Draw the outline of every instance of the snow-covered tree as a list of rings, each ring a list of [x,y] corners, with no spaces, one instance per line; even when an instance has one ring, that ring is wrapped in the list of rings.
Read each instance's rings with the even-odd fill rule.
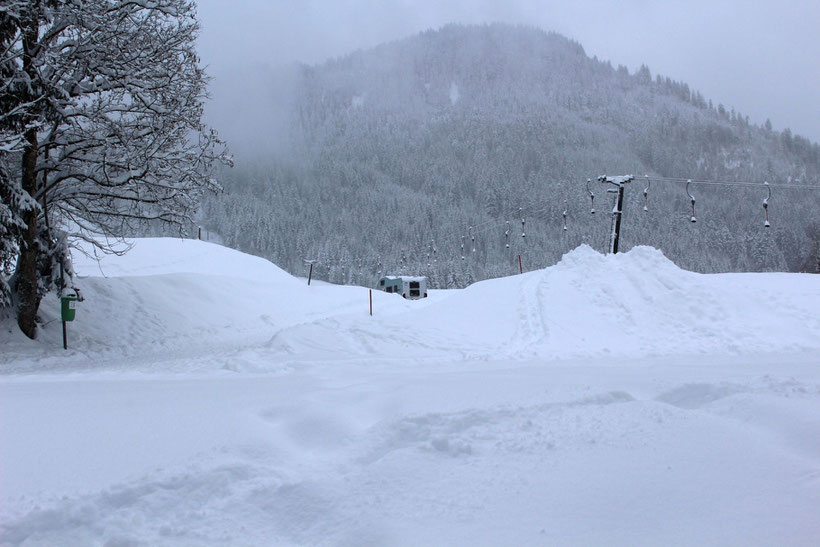
[[[20,329],[31,338],[36,335],[36,315],[42,295],[53,286],[59,261],[65,262],[67,235],[85,240],[105,250],[108,237],[121,237],[139,223],[155,222],[183,227],[191,220],[203,192],[219,188],[211,176],[214,165],[228,161],[218,136],[201,122],[207,80],[194,49],[198,26],[193,2],[186,0],[5,0],[0,7],[0,160],[6,167],[1,179],[4,208],[0,209],[0,252],[6,268],[16,257],[16,269],[8,284],[0,285],[0,290],[13,296]]]

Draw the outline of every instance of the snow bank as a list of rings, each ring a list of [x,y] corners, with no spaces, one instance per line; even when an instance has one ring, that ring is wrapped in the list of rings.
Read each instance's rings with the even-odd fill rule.
[[[316,284],[310,286],[263,259],[205,242],[162,238],[137,240],[127,255],[105,257],[99,264],[87,258],[74,258],[85,300],[79,307],[76,321],[69,326],[71,350],[67,356],[61,349],[57,298],[51,295],[43,301],[42,314],[47,323],[37,344],[31,344],[10,326],[3,332],[6,370],[74,368],[128,368],[129,356],[140,356],[141,367],[150,367],[149,362],[175,363],[175,369],[279,370],[299,362],[343,358],[364,361],[414,357],[435,360],[455,357],[482,361],[500,356],[516,359],[557,359],[675,355],[774,353],[820,349],[820,277],[807,274],[698,274],[681,270],[654,248],[640,247],[619,255],[601,255],[585,245],[573,251],[551,268],[477,283],[463,290],[430,291],[430,299],[412,302],[374,290],[374,317],[368,315],[368,288]],[[236,353],[261,348],[270,357],[266,365],[225,358],[226,348]],[[22,357],[36,353],[35,363]]]
[[[301,324],[323,321],[330,326],[355,310],[359,316],[368,312],[368,289],[316,283],[308,287],[306,281],[292,276],[267,260],[207,242],[166,238],[149,238],[130,241],[131,250],[123,255],[105,255],[98,262],[91,254],[74,253],[73,258],[83,302],[77,303],[77,320],[68,324],[69,352],[63,351],[58,296],[50,293],[41,303],[40,314],[44,324],[35,343],[22,335],[10,319],[4,322],[0,337],[4,351],[0,359],[4,372],[69,371],[91,369],[122,369],[187,371],[192,369],[250,369],[259,367],[244,362],[240,354],[247,349],[268,346],[279,332]],[[411,308],[411,302],[390,298],[388,307],[395,312]],[[325,347],[346,343],[337,336],[316,342]],[[280,361],[267,363],[266,370],[283,366]],[[380,293],[374,297],[379,301],[388,296]]]
[[[142,238],[128,241],[124,244],[115,247],[122,255],[96,253],[92,245],[84,244],[72,253],[75,270],[80,277],[124,277],[187,273],[233,277],[254,281],[275,281],[279,283],[291,283],[296,280],[280,268],[267,260],[212,243],[196,240],[169,238]]]
[[[475,284],[464,291],[453,291],[444,302],[386,320],[397,329],[404,321],[422,332],[420,339],[431,340],[441,349],[450,349],[477,358],[496,355],[561,359],[589,356],[629,356],[796,351],[820,348],[820,277],[806,274],[698,274],[681,270],[656,249],[641,246],[621,255],[601,255],[585,245],[565,255],[555,267]]]

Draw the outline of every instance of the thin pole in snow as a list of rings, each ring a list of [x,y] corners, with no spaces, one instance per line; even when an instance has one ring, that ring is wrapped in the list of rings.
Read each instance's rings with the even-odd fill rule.
[[[519,253],[518,258],[520,274],[523,274],[523,268],[521,255]]]
[[[60,270],[61,284],[62,286],[61,291],[61,295],[64,294],[65,285],[65,281],[64,266],[62,260],[60,263]],[[67,331],[66,322],[63,318],[62,323],[62,328],[63,342],[64,350],[67,350]],[[62,296],[60,300],[61,306],[61,316],[62,314]]]
[[[313,264],[311,261],[310,265],[308,281],[308,285],[312,284],[311,283],[312,277]]]
[[[369,289],[369,294],[370,312],[370,316],[374,315],[373,314],[373,304],[372,293],[372,289]]]

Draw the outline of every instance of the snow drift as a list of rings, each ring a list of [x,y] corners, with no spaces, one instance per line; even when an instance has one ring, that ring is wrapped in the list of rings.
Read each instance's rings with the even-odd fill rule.
[[[771,353],[820,349],[820,277],[807,274],[697,274],[679,269],[658,250],[641,246],[619,255],[601,255],[585,245],[567,254],[555,267],[477,283],[464,290],[431,291],[428,299],[415,303],[374,290],[374,317],[368,315],[368,289],[315,283],[310,286],[265,260],[205,242],[161,238],[137,240],[127,255],[105,257],[101,262],[85,257],[74,258],[85,300],[80,306],[77,321],[70,325],[71,355],[83,355],[83,367],[124,367],[123,354],[154,355],[165,363],[176,355],[188,362],[191,354],[202,356],[197,368],[243,368],[241,359],[229,362],[209,358],[216,348],[264,348],[270,355],[270,370],[302,360],[333,358],[365,359],[415,356],[434,359],[447,355],[479,360],[501,355],[516,358],[565,359],[589,356],[627,356]],[[47,325],[37,346],[40,368],[63,367],[56,297],[48,297],[41,306]],[[3,334],[12,359],[32,349],[19,335]]]

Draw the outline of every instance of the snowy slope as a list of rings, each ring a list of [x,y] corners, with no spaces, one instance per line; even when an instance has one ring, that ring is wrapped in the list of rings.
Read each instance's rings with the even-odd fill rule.
[[[165,238],[133,241],[131,250],[123,256],[108,255],[99,262],[91,256],[75,253],[74,260],[84,301],[78,305],[77,320],[69,325],[70,350],[66,356],[62,349],[58,298],[50,294],[41,305],[41,315],[47,323],[40,335],[39,344],[31,345],[10,323],[1,342],[8,348],[4,366],[11,371],[66,369],[67,360],[72,364],[67,368],[120,368],[151,370],[157,360],[159,370],[168,370],[168,364],[178,359],[173,369],[230,368],[234,365],[224,360],[221,352],[266,345],[280,331],[297,325],[355,313],[367,315],[368,289],[316,283],[309,287],[266,260],[206,242]],[[376,294],[377,303],[386,300],[392,313],[410,308],[410,303]],[[131,363],[122,358],[140,357]]]
[[[135,243],[127,255],[106,257],[100,262],[80,254],[75,260],[85,301],[79,307],[78,320],[70,326],[71,355],[82,354],[82,368],[120,367],[123,355],[154,356],[163,363],[175,356],[196,368],[235,368],[243,365],[214,359],[214,349],[262,348],[276,358],[267,364],[254,363],[253,370],[271,370],[296,360],[338,358],[358,359],[403,357],[491,359],[499,357],[557,359],[585,357],[766,353],[820,349],[820,287],[817,276],[802,274],[697,274],[680,270],[657,250],[641,246],[625,254],[605,256],[585,246],[571,252],[554,268],[474,284],[465,290],[430,291],[430,298],[412,303],[374,290],[374,317],[368,316],[368,289],[319,283],[310,286],[263,259],[201,241],[146,238]],[[65,356],[59,348],[59,322],[55,321],[44,330],[39,363],[14,359],[11,369],[64,368]],[[7,343],[10,356],[31,351],[31,346],[19,334]],[[44,302],[42,315],[48,320],[57,319],[58,303],[55,295]],[[204,359],[192,362],[192,353]]]
[[[680,270],[654,249],[638,248],[619,256],[603,256],[583,246],[549,269],[478,283],[464,290],[431,291],[429,299],[414,302],[374,291],[374,317],[368,315],[368,289],[305,282],[260,259],[204,242],[145,238],[123,257],[74,258],[84,299],[69,330],[70,351],[62,351],[56,297],[48,296],[41,309],[46,325],[36,343],[26,340],[7,322],[0,334],[0,544],[523,544],[818,544],[820,535],[820,317],[820,276],[789,274],[696,274]]]

